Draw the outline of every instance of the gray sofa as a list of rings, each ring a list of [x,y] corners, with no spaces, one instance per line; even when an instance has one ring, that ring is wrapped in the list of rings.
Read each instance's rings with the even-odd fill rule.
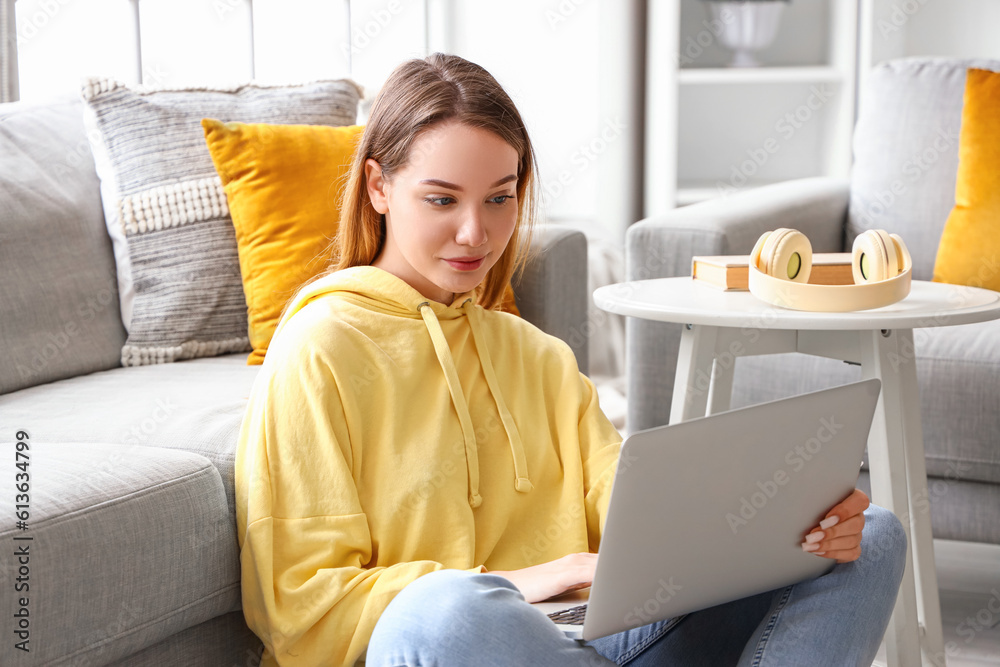
[[[626,268],[629,280],[689,275],[692,255],[748,254],[761,233],[780,227],[794,227],[804,232],[818,252],[848,251],[857,233],[875,227],[901,234],[913,255],[915,279],[930,281],[939,238],[954,201],[965,74],[969,66],[1000,71],[999,61],[915,58],[884,62],[872,71],[863,93],[854,138],[854,164],[850,181],[810,178],[765,187],[679,209],[632,225],[627,235]],[[914,330],[929,494],[916,504],[917,511],[930,509],[933,537],[1000,545],[1000,320],[972,325]],[[667,423],[681,326],[629,319],[627,324],[628,430],[633,431]],[[860,379],[860,369],[834,360],[793,354],[738,359],[734,373],[733,408]],[[859,486],[870,489],[866,471]]]
[[[114,259],[104,220],[97,177],[83,126],[80,100],[64,99],[41,105],[0,104],[0,416],[0,535],[1,665],[172,665],[226,667],[258,664],[259,641],[245,626],[241,606],[234,500],[234,449],[246,401],[259,366],[247,366],[245,353],[148,366],[122,367],[119,359],[126,334],[121,321]],[[537,250],[515,292],[523,316],[544,330],[570,342],[584,371],[587,363],[586,318],[586,239],[580,231],[544,226],[536,231],[533,247]],[[28,444],[17,469],[18,439]],[[26,638],[28,653],[14,645]],[[18,529],[20,511],[28,529]]]

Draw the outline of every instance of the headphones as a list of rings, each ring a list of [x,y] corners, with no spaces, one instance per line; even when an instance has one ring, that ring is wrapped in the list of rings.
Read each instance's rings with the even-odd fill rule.
[[[868,230],[859,235],[854,241],[852,253],[852,272],[855,285],[808,284],[812,266],[812,247],[805,235],[794,229],[780,228],[770,232],[765,232],[758,240],[750,256],[749,269],[749,292],[767,303],[795,310],[822,312],[845,312],[882,307],[902,300],[910,293],[912,260],[901,236],[880,230]]]

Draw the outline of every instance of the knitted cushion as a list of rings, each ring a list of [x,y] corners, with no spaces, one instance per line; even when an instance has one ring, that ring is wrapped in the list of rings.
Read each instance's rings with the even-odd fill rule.
[[[247,330],[247,315],[234,231],[225,196],[206,145],[200,122],[205,116],[228,121],[342,126],[354,124],[361,90],[353,81],[344,80],[280,87],[249,85],[225,90],[133,89],[110,79],[90,79],[84,83],[83,96],[90,111],[88,118],[94,129],[90,134],[101,179],[106,221],[116,250],[123,320],[129,332],[120,359],[125,367],[251,350]]]

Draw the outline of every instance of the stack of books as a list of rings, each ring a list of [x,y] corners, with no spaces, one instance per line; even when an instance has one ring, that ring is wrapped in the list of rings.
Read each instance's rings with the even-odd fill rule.
[[[692,277],[701,282],[728,291],[748,291],[749,255],[724,255],[722,256],[695,256],[692,260]],[[852,269],[852,253],[813,253],[809,284],[846,285],[854,284]]]

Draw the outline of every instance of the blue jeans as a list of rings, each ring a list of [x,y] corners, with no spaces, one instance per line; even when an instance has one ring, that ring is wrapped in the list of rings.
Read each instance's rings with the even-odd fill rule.
[[[408,585],[387,607],[374,629],[367,655],[367,667],[533,666],[542,667],[627,665],[631,667],[696,665],[723,666],[871,665],[891,615],[903,571],[907,540],[897,517],[874,504],[867,511],[860,559],[839,565],[821,577],[588,642],[568,639],[540,612],[525,602],[519,591],[506,578],[446,569],[423,576]]]

